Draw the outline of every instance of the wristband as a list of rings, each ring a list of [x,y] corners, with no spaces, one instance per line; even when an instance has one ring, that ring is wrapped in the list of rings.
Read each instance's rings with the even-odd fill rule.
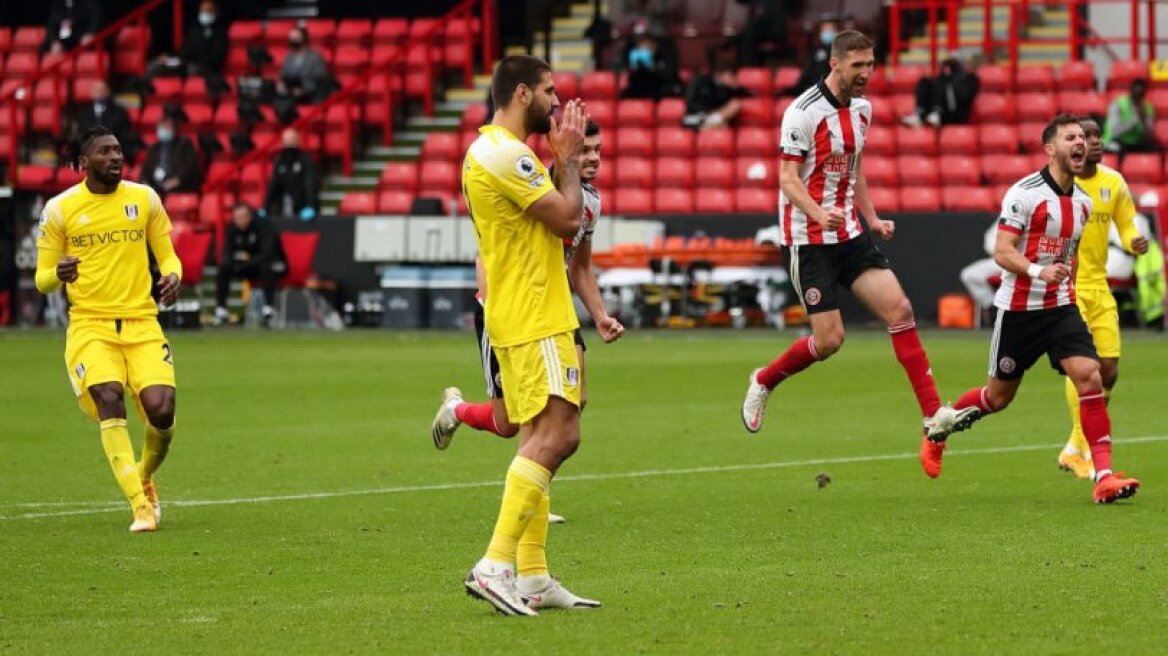
[[[1037,279],[1039,278],[1043,267],[1035,263],[1031,263],[1027,268],[1027,275],[1032,278]]]

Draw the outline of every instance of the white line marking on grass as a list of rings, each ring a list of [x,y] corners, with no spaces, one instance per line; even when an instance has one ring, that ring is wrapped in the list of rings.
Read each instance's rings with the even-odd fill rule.
[[[677,469],[570,475],[555,478],[556,482],[591,481],[763,470],[834,464],[845,464],[915,459],[919,456],[915,451],[890,454],[824,458],[795,461],[708,466]],[[380,488],[251,497],[247,498],[167,501],[166,507],[194,507],[219,506],[337,498],[416,492],[472,489],[502,486],[502,480],[389,487]],[[0,520],[34,519],[98,514],[125,511],[125,502],[82,502],[74,505],[89,505],[83,509],[0,516]],[[947,458],[972,455],[987,455],[1056,449],[1064,445],[1060,444],[1026,445],[973,449],[947,452]],[[1124,438],[1120,444],[1127,445],[1168,441],[1168,435]],[[37,504],[11,504],[17,507],[35,507]]]

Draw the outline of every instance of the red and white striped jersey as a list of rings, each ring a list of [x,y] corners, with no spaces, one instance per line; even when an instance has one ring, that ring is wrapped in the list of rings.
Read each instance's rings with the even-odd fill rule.
[[[1013,185],[1005,195],[997,229],[1019,235],[1018,249],[1028,260],[1043,267],[1056,263],[1063,263],[1073,267],[1081,232],[1092,212],[1092,200],[1076,183],[1069,192],[1059,188],[1045,166],[1041,171],[1026,177]],[[1050,285],[1037,278],[1003,271],[1002,282],[995,296],[994,305],[1001,309],[1013,311],[1039,310],[1074,304],[1076,299],[1072,276],[1057,285]]]
[[[779,203],[781,232],[780,241],[784,245],[829,244],[842,243],[861,235],[863,231],[854,207],[853,199],[860,157],[871,121],[872,105],[866,98],[852,98],[849,107],[843,107],[822,80],[797,98],[783,114],[780,142],[780,158],[784,160],[800,162],[800,176],[812,199],[826,209],[839,208],[845,213],[845,221],[837,231],[826,231],[815,221],[810,219],[781,192]]]

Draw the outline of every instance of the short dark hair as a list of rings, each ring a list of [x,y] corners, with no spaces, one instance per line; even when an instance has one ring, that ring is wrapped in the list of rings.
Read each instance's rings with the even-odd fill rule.
[[[585,137],[590,137],[599,135],[601,130],[599,125],[592,120],[588,120],[585,131]]]
[[[77,139],[69,143],[66,148],[63,160],[68,167],[76,171],[82,172],[81,157],[86,156],[90,153],[96,140],[105,136],[115,136],[109,128],[102,125],[96,125],[86,131]]]
[[[871,38],[856,30],[843,30],[836,36],[832,43],[831,52],[831,56],[841,60],[849,52],[873,49],[875,44]]]
[[[496,65],[491,84],[491,92],[494,103],[497,108],[504,108],[509,105],[517,88],[521,84],[525,85],[534,90],[539,83],[544,72],[551,72],[551,67],[541,59],[527,55],[512,55],[504,58]]]
[[[251,205],[244,201],[236,201],[232,206],[231,210],[231,214],[233,214],[237,211],[241,209],[247,209],[250,214],[254,217],[255,213],[254,209]]]
[[[1068,113],[1063,113],[1054,117],[1044,128],[1042,134],[1042,142],[1044,145],[1052,142],[1056,136],[1060,127],[1066,125],[1079,125],[1081,120],[1080,118]]]

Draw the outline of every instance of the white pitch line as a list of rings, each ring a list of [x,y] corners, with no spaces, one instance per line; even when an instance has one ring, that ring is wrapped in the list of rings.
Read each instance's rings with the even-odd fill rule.
[[[918,458],[916,451],[891,454],[824,458],[795,461],[697,467],[677,469],[570,475],[555,478],[556,482],[581,482],[607,480],[764,470],[821,465],[847,464],[912,459]],[[166,507],[203,507],[351,497],[416,492],[472,489],[501,486],[502,480],[393,487],[228,499],[190,500],[167,501]],[[0,520],[34,519],[98,514],[124,511],[124,502],[94,502],[102,505],[78,510],[30,513],[16,515],[0,516]],[[947,457],[974,455],[986,455],[1058,449],[1064,444],[1044,444],[974,449],[947,452]],[[1168,435],[1124,438],[1120,444],[1127,445],[1168,441]],[[18,504],[26,508],[34,504]]]

